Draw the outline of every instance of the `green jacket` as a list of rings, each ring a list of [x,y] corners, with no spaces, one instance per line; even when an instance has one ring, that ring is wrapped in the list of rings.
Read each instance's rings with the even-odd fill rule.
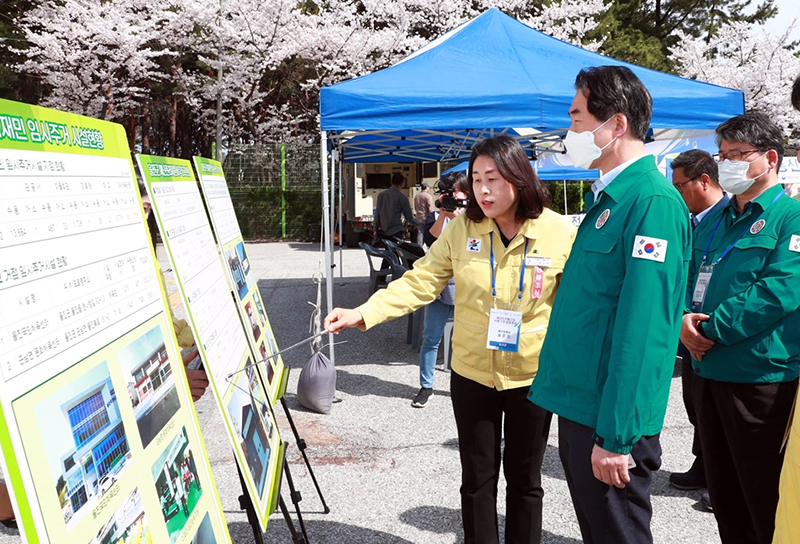
[[[658,434],[663,424],[679,335],[691,242],[689,212],[679,194],[658,170],[652,156],[646,156],[631,164],[609,185],[586,215],[579,229],[553,308],[549,329],[541,353],[539,371],[528,394],[530,401],[565,418],[593,428],[606,450],[628,454],[640,437]]]
[[[686,295],[686,304],[689,308],[704,253],[711,239],[706,265],[710,265],[735,241],[733,248],[714,268],[701,311],[710,316],[710,320],[702,325],[704,333],[716,343],[705,355],[702,361],[692,360],[694,371],[702,377],[719,381],[745,383],[785,382],[797,379],[800,354],[800,203],[784,195],[775,200],[783,189],[777,184],[752,201],[740,218],[736,219],[732,202],[706,217],[696,229]],[[711,235],[718,222],[716,233]]]

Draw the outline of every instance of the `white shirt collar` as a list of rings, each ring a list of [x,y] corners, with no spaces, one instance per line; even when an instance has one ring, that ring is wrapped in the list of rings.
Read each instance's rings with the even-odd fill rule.
[[[595,201],[596,202],[599,196],[599,193],[606,189],[614,180],[619,175],[628,167],[643,157],[648,153],[643,153],[619,165],[607,173],[604,174],[596,181],[591,186]]]

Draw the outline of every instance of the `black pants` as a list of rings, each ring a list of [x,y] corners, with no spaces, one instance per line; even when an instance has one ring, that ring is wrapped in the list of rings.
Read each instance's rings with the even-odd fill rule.
[[[696,458],[691,468],[701,474],[704,474],[704,465],[702,448],[697,427],[697,418],[692,395],[692,384],[694,373],[692,366],[690,353],[683,343],[679,341],[678,352],[678,356],[682,358],[681,369],[682,389],[682,393],[684,404],[689,421],[694,428],[692,447],[692,452]]]
[[[457,427],[462,471],[461,497],[465,544],[497,544],[499,540],[496,500],[501,459],[501,435],[506,439],[503,460],[504,473],[507,483],[505,544],[537,544],[541,541],[542,519],[542,503],[541,470],[552,414],[528,401],[526,396],[528,387],[500,391],[482,385],[451,372],[451,395]]]
[[[773,537],[780,473],[783,461],[781,446],[797,386],[797,381],[765,384],[718,382],[695,375],[693,379],[693,397],[698,418],[698,427],[705,457],[706,481],[723,544],[744,543],[770,544]]]
[[[606,484],[595,478],[592,468],[591,455],[594,446],[593,429],[559,416],[559,451],[573,503],[585,544],[644,544],[653,542],[650,526],[652,511],[650,492],[652,481],[652,472],[658,470],[661,464],[661,449],[659,435],[641,438],[634,446],[631,454],[636,464],[635,468],[629,469],[630,482],[622,489]]]

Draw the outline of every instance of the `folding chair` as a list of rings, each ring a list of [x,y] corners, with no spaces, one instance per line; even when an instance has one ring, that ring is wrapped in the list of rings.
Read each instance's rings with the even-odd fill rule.
[[[391,276],[394,279],[399,276],[395,275],[400,271],[394,267],[401,266],[398,257],[392,252],[388,250],[376,248],[361,241],[359,245],[366,253],[370,269],[370,294],[374,293],[381,287],[385,287],[388,282],[387,277]],[[380,268],[376,268],[374,258],[379,258],[381,263]]]
[[[383,240],[388,248],[394,252],[403,266],[408,269],[412,269],[415,261],[421,258],[421,256],[415,254],[400,246],[399,244],[387,239]],[[419,247],[416,243],[412,245]]]

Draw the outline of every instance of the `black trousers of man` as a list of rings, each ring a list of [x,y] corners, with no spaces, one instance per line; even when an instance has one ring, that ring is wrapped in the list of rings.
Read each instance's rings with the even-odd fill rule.
[[[780,474],[783,461],[782,442],[797,387],[797,381],[764,384],[720,382],[694,375],[692,392],[698,419],[698,426],[704,454],[707,486],[723,544],[768,544],[772,542],[777,505]]]
[[[697,427],[697,419],[692,392],[692,382],[694,373],[691,356],[688,350],[681,341],[679,343],[677,355],[682,358],[681,368],[682,394],[684,404],[689,421],[694,428],[692,447],[692,453],[696,457],[691,469],[704,477],[704,465],[702,448]]]
[[[629,469],[630,482],[622,489],[603,483],[594,476],[591,461],[591,454],[595,443],[593,439],[594,429],[559,416],[559,452],[582,535],[585,544],[652,544],[653,540],[650,525],[652,514],[650,496],[652,473],[660,468],[661,462],[660,434],[641,438],[633,447],[631,454],[636,466]]]
[[[502,458],[505,478],[507,483],[505,537],[505,544],[539,544],[541,540],[542,522],[542,501],[541,470],[552,414],[527,400],[528,387],[500,391],[483,385],[451,372],[451,395],[457,427],[462,471],[461,497],[465,544],[498,544],[499,538],[496,500],[501,461],[501,437],[505,437],[505,446]]]

